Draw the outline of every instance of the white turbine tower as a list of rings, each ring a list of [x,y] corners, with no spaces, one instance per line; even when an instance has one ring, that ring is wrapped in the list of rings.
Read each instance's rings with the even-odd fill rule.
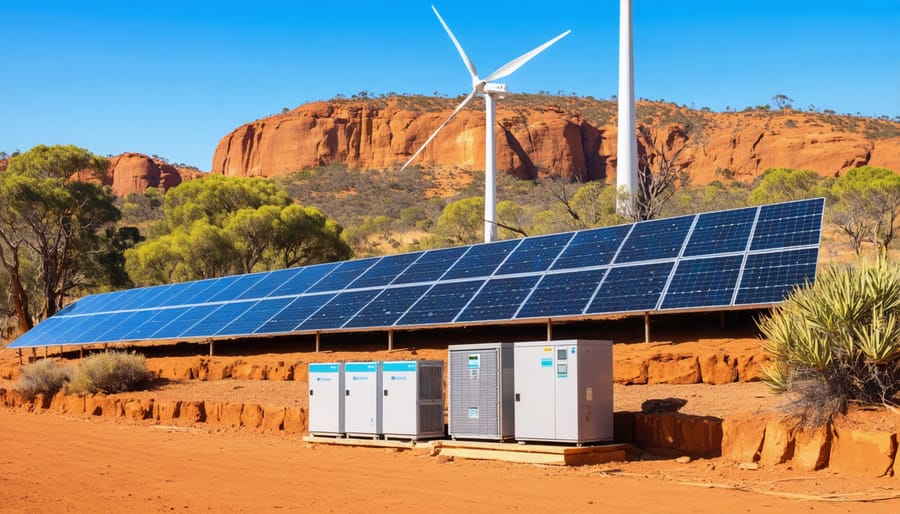
[[[496,172],[494,138],[495,110],[495,101],[508,91],[505,84],[492,82],[510,75],[527,62],[553,44],[570,33],[568,30],[536,48],[505,64],[483,79],[478,76],[475,67],[448,26],[433,5],[433,11],[454,44],[471,76],[472,90],[468,95],[404,165],[401,169],[405,169],[424,149],[458,112],[462,110],[478,93],[485,96],[486,122],[485,159],[485,193],[484,238],[486,243],[497,240],[495,184]]]
[[[619,55],[618,100],[617,172],[617,192],[628,194],[623,198],[617,202],[617,213],[624,216],[631,215],[634,210],[638,171],[636,131],[636,113],[634,89],[632,15],[632,0],[620,0]]]

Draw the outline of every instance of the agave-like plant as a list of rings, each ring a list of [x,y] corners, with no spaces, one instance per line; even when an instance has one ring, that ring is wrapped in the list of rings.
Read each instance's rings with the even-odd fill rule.
[[[765,338],[764,347],[773,357],[773,363],[764,370],[764,381],[776,392],[796,393],[801,400],[793,403],[805,409],[818,411],[814,418],[828,421],[833,413],[822,417],[820,411],[826,408],[843,410],[851,400],[866,403],[897,403],[900,390],[900,264],[884,256],[870,262],[864,262],[858,267],[834,267],[823,270],[814,284],[796,289],[782,305],[760,321],[760,328]]]

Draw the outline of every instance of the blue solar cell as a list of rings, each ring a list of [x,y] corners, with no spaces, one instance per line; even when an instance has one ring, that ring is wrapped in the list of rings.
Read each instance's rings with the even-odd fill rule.
[[[182,333],[179,337],[207,337],[215,335],[227,324],[239,317],[257,303],[258,299],[238,302],[228,303],[223,304],[201,320]]]
[[[223,284],[214,291],[210,291],[210,293],[206,298],[205,302],[212,302],[231,301],[236,299],[240,296],[247,290],[263,279],[268,273],[263,272],[237,276],[236,280],[232,280]]]
[[[616,263],[634,262],[678,257],[689,229],[694,220],[694,216],[684,216],[682,217],[661,219],[637,223],[624,242],[615,260]]]
[[[117,313],[107,324],[110,327],[106,330],[98,330],[91,342],[109,342],[120,341],[126,335],[134,329],[135,325],[141,322],[146,315],[147,311],[140,311],[139,310]]]
[[[288,268],[269,272],[260,280],[248,288],[235,298],[238,300],[263,298],[270,295],[290,279],[303,271],[303,268]]]
[[[283,297],[281,298],[267,299],[260,301],[238,316],[231,322],[225,325],[216,335],[251,335],[297,298],[289,297]],[[296,322],[291,326],[296,326],[300,322]]]
[[[673,262],[662,262],[664,263],[646,264],[611,268],[586,313],[611,313],[654,310],[673,266]]]
[[[457,322],[498,320],[511,319],[532,290],[540,277],[534,275],[518,277],[490,279],[459,315],[456,319]]]
[[[78,301],[73,309],[66,312],[70,315],[77,314],[84,314],[100,312],[104,312],[107,306],[114,306],[119,298],[119,291],[92,295],[84,298]]]
[[[816,199],[769,205],[762,206],[754,232],[751,250],[759,250],[818,244],[820,239],[821,221],[822,211],[824,207],[824,199]]]
[[[146,318],[142,323],[138,324],[130,331],[122,337],[122,340],[132,340],[136,341],[149,339],[159,330],[188,309],[188,307],[177,307],[179,308],[159,309],[151,309],[146,311]]]
[[[167,284],[169,285],[154,286],[153,289],[154,293],[146,296],[143,302],[133,305],[132,308],[136,309],[151,308],[156,306],[171,295],[176,288],[178,284]]]
[[[209,299],[221,290],[226,288],[232,283],[238,280],[240,276],[226,276],[218,278],[210,279],[200,282],[207,282],[208,284],[206,288],[195,290],[193,294],[182,294],[182,300],[184,305],[192,305],[210,303]]]
[[[393,284],[403,284],[435,281],[442,277],[448,270],[466,251],[469,247],[454,247],[427,251],[414,263],[394,280]]]
[[[573,237],[574,233],[565,233],[545,236],[525,238],[500,267],[496,274],[500,275],[520,273],[530,273],[546,271]]]
[[[756,216],[757,208],[747,208],[701,214],[698,218],[683,254],[686,257],[712,254],[717,253],[742,252],[746,250],[748,239]]]
[[[93,313],[91,314],[66,317],[66,323],[57,327],[51,337],[53,341],[58,343],[65,342],[72,342],[71,339],[84,332],[85,329],[95,323],[96,316],[100,316],[100,313]]]
[[[520,244],[521,240],[509,240],[505,241],[470,246],[468,250],[442,278],[444,280],[461,278],[482,277],[492,275],[512,251]]]
[[[74,344],[92,343],[100,333],[104,332],[110,328],[110,323],[116,316],[120,316],[120,313],[113,313],[107,312],[105,313],[99,313],[84,317],[89,318],[87,322],[80,323],[66,332],[64,341]]]
[[[594,291],[607,272],[606,268],[562,273],[545,275],[515,317],[519,318],[564,316],[581,314],[593,295]]]
[[[206,304],[186,308],[179,316],[173,319],[151,336],[154,339],[171,339],[180,337],[185,332],[217,309],[221,307],[221,304]]]
[[[294,299],[290,304],[273,316],[264,324],[253,333],[259,334],[284,333],[293,331],[312,314],[318,310],[335,296],[335,294],[320,294],[316,295],[302,296]]]
[[[154,288],[138,288],[134,289],[126,290],[116,292],[117,298],[115,302],[107,306],[105,310],[112,311],[121,311],[133,309],[145,302],[151,297],[158,293]]]
[[[185,305],[189,305],[190,299],[198,296],[214,284],[219,279],[206,279],[206,280],[178,283],[169,291],[168,296],[152,307],[164,307]]]
[[[378,259],[374,258],[342,262],[327,275],[307,290],[308,293],[339,291],[345,288],[358,277],[376,263]]]
[[[797,250],[783,251],[749,255],[745,264],[735,304],[740,305],[769,304],[781,302],[797,286],[814,281],[818,252],[817,247]]]
[[[608,265],[631,229],[632,225],[621,225],[611,227],[588,230],[577,232],[569,244],[552,266],[553,270]]]
[[[57,329],[64,328],[66,324],[72,323],[75,318],[67,317],[52,317],[43,321],[33,328],[20,336],[10,343],[6,348],[18,348],[40,346],[48,346],[52,344],[62,344],[56,340],[55,336],[59,333]]]
[[[385,286],[389,284],[423,254],[421,251],[413,253],[385,256],[349,285],[349,289],[370,287]]]
[[[288,296],[292,296],[302,294],[311,286],[339,265],[341,263],[329,263],[299,268],[297,273],[292,276],[267,297]]]
[[[399,321],[397,325],[410,325],[443,324],[452,322],[457,315],[481,287],[484,282],[483,280],[441,283],[435,285],[415,303]]]
[[[731,303],[743,260],[743,255],[683,260],[679,262],[661,305],[661,309],[673,309],[684,308],[725,306]]]
[[[385,327],[393,325],[431,286],[425,285],[415,286],[390,288],[383,291],[343,326],[346,328],[375,327]]]
[[[316,330],[335,329],[339,328],[348,320],[367,304],[378,294],[380,290],[365,290],[361,291],[350,291],[337,294],[333,299],[312,315],[296,329],[303,330]]]

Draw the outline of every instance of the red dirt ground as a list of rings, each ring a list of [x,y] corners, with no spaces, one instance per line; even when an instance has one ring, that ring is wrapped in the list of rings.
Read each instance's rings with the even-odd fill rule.
[[[3,409],[0,418],[0,512],[230,512],[390,512],[394,513],[443,512],[667,512],[690,513],[756,512],[886,513],[900,508],[898,483],[894,478],[864,479],[819,472],[801,473],[785,469],[745,471],[713,459],[680,464],[669,459],[566,468],[468,460],[449,462],[422,452],[307,445],[295,437],[238,430],[218,431],[68,418],[59,415],[16,412]],[[896,498],[884,501],[849,501],[888,497]]]

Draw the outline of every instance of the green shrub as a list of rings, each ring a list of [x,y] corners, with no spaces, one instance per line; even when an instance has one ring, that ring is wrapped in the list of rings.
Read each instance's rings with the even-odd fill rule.
[[[102,392],[111,394],[139,389],[145,387],[151,379],[151,374],[146,365],[145,357],[139,354],[123,352],[105,352],[91,355],[85,358],[80,364],[67,384],[65,389],[69,393],[93,393]]]
[[[866,262],[856,268],[832,267],[820,273],[814,285],[799,288],[778,308],[759,323],[766,340],[765,348],[774,358],[773,364],[766,369],[764,380],[773,390],[794,395],[793,414],[803,422],[816,425],[826,423],[840,412],[844,412],[851,401],[866,404],[896,404],[900,385],[900,274],[900,265],[884,256],[873,262]]]
[[[52,359],[42,359],[22,367],[18,381],[15,388],[30,400],[40,393],[51,396],[59,391],[72,374],[71,368],[60,364]]]

